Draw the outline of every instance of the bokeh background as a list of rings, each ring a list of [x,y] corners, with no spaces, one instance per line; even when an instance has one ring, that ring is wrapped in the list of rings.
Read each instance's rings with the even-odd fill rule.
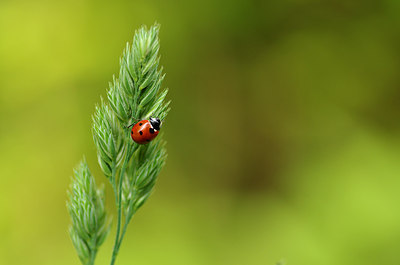
[[[108,184],[98,168],[90,128],[94,107],[119,68],[118,61],[126,42],[131,40],[135,30],[142,24],[151,25],[156,21],[161,24],[161,61],[167,75],[164,84],[170,88],[169,98],[173,100],[172,109],[163,129],[167,140],[169,157],[152,197],[136,215],[121,248],[117,264],[206,265],[273,265],[281,261],[288,265],[400,265],[400,2],[395,0],[372,1],[332,0],[247,1],[243,0],[219,1],[92,1],[0,0],[0,265],[47,265],[80,264],[67,233],[69,221],[65,205],[66,194],[73,168],[85,154],[98,183]],[[109,264],[114,229],[98,254],[97,265]],[[107,208],[114,213],[112,194],[108,186]]]

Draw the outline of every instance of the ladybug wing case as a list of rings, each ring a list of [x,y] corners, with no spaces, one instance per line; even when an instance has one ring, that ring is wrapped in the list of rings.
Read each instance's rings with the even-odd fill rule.
[[[139,122],[133,126],[131,132],[131,136],[134,141],[139,144],[145,144],[149,142],[155,138],[158,135],[159,131],[155,130],[152,126],[150,122],[148,120],[144,120]]]

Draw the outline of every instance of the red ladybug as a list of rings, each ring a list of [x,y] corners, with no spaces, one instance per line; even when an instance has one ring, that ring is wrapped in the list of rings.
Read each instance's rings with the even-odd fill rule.
[[[139,144],[145,144],[149,142],[155,138],[158,134],[160,129],[161,123],[161,122],[159,118],[153,118],[151,116],[149,120],[142,120],[133,125],[131,132],[131,136],[133,140],[134,141]]]

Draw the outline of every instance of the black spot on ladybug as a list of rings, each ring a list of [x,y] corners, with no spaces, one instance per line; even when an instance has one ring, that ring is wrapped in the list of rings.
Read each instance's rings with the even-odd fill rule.
[[[151,134],[154,134],[154,129],[152,128],[150,128],[149,131]]]
[[[148,139],[145,141],[150,142],[150,140]]]
[[[138,132],[140,133],[138,134],[143,135],[143,132],[141,131]]]
[[[140,123],[139,122],[139,126],[142,126],[144,124]]]

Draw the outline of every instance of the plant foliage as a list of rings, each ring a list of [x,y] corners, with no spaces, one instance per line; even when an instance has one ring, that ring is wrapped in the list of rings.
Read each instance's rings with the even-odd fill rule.
[[[165,163],[166,157],[165,142],[162,138],[162,134],[146,145],[138,145],[130,139],[130,130],[126,127],[133,122],[151,117],[157,117],[164,121],[169,111],[169,102],[165,101],[168,90],[161,87],[164,76],[162,69],[159,65],[159,41],[158,37],[159,27],[157,24],[148,29],[144,26],[135,32],[132,44],[127,44],[120,61],[120,69],[118,77],[114,76],[107,92],[107,100],[101,100],[94,113],[92,131],[99,164],[102,171],[112,186],[114,192],[117,209],[117,230],[110,264],[114,264],[117,255],[128,225],[136,211],[141,207],[151,194],[159,173]],[[94,180],[85,162],[82,163],[84,170],[76,171],[68,206],[72,220],[71,237],[83,264],[93,264],[86,258],[91,256],[84,246],[91,246],[89,242],[101,232],[94,249],[96,250],[107,234],[106,215],[104,211],[104,197],[102,192],[96,190]],[[78,213],[85,212],[86,206],[80,198],[80,193],[74,191],[83,189],[85,182],[76,180],[83,179],[89,183],[96,192],[90,191],[87,200],[92,201],[90,211],[100,215],[93,224],[102,225],[100,230],[92,227],[84,234],[80,234],[82,227],[86,228],[84,221],[90,221],[75,217]],[[92,198],[93,194],[98,194],[96,198]]]
[[[83,264],[93,264],[98,248],[103,242],[109,230],[106,219],[106,213],[104,205],[104,189],[98,189],[96,186],[95,181],[91,173],[85,160],[83,160],[74,172],[74,177],[71,186],[71,190],[69,194],[69,200],[67,203],[67,207],[71,217],[72,223],[70,230],[70,235],[79,257]]]

